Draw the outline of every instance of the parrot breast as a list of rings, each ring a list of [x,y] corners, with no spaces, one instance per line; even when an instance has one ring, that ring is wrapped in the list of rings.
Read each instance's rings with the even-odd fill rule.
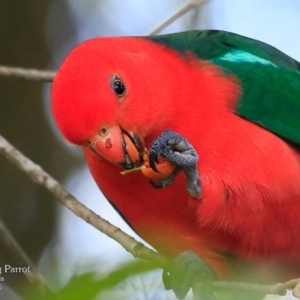
[[[143,38],[96,38],[84,43],[73,50],[62,65],[53,83],[52,96],[52,109],[57,125],[67,140],[82,147],[90,170],[99,187],[106,197],[137,233],[159,251],[173,257],[186,250],[194,250],[216,273],[218,278],[241,280],[246,277],[256,280],[267,281],[289,279],[293,276],[300,276],[299,238],[300,228],[300,153],[298,147],[254,123],[239,116],[237,110],[244,95],[243,82],[231,73],[227,73],[220,67],[208,61],[200,60],[191,52],[180,53],[168,47]],[[148,164],[147,151],[162,132],[168,129],[182,135],[195,149],[199,157],[198,169],[202,192],[199,199],[192,198],[186,189],[184,173],[180,172],[170,186],[155,190],[146,176],[153,179],[153,171],[131,172],[125,175],[120,174],[124,167],[132,169]],[[157,165],[158,170],[163,170],[165,166],[162,159]],[[117,78],[115,85],[111,84],[113,78]],[[172,165],[166,168],[168,173]]]

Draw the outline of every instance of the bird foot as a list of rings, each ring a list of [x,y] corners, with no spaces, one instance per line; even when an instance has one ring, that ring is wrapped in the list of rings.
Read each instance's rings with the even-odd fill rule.
[[[171,262],[167,269],[163,270],[163,282],[166,290],[172,289],[178,299],[184,299],[192,286],[193,286],[195,280],[214,280],[215,276],[214,272],[210,268],[197,254],[192,251],[186,251],[179,255],[175,260]],[[209,295],[207,295],[202,299],[215,299],[214,295],[210,291]]]
[[[182,170],[183,170],[186,176],[186,187],[191,196],[196,198],[200,197],[201,189],[198,170],[197,168],[198,156],[194,148],[187,140],[187,139],[173,131],[169,130],[166,130],[155,140],[152,142],[149,153],[149,162],[151,167],[154,171],[159,172],[156,167],[155,163],[158,159],[158,156],[162,156],[167,160],[175,164],[177,166],[171,175],[166,178],[162,179],[157,182],[149,181],[155,188],[160,188],[168,186],[172,183],[177,174]]]

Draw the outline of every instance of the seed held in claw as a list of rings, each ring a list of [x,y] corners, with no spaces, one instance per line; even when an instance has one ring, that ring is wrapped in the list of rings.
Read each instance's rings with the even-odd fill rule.
[[[155,181],[169,177],[176,167],[173,163],[160,156],[157,157],[157,162],[155,162],[155,164],[157,171],[153,170],[150,165],[149,158],[149,152],[146,150],[143,157],[144,163],[142,166],[120,172],[123,176],[129,173],[137,171],[141,171],[144,176],[154,181]],[[130,151],[128,151],[130,156],[131,155],[132,155]]]
[[[175,170],[176,166],[171,162],[160,156],[157,157],[157,164],[155,161],[156,168],[158,172],[157,172],[151,168],[149,161],[149,155],[147,151],[146,151],[144,155],[144,168],[140,168],[144,176],[154,181],[156,181],[170,176],[173,171]]]

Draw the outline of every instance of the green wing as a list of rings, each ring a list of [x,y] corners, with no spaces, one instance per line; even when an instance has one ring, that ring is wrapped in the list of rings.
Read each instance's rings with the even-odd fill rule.
[[[237,110],[237,114],[246,119],[256,123],[264,127],[283,138],[295,143],[300,144],[300,64],[296,61],[282,52],[275,48],[262,42],[235,34],[222,31],[211,30],[209,31],[194,31],[165,35],[146,37],[152,41],[166,45],[180,52],[192,52],[198,57],[205,60],[209,60],[223,68],[225,72],[230,72],[235,74],[239,79],[241,83],[243,92]]]

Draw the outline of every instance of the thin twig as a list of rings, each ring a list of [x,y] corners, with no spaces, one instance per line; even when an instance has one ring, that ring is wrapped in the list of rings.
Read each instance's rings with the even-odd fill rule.
[[[56,71],[45,70],[29,69],[17,67],[0,66],[0,76],[7,77],[13,77],[18,78],[35,81],[49,82],[53,81]],[[157,34],[176,20],[189,11],[208,2],[208,0],[193,0],[186,4],[164,22],[155,29],[150,32],[149,35]]]
[[[23,273],[26,277],[29,283],[35,286],[38,293],[43,294],[47,291],[48,293],[52,293],[45,284],[43,280],[36,270],[33,264],[27,255],[20,246],[11,233],[2,220],[0,218],[0,240],[5,247],[9,250],[10,254],[14,259],[17,265],[21,267],[26,267],[28,271]]]
[[[44,299],[44,296],[48,295],[49,296],[54,294],[52,292],[45,283],[41,276],[37,271],[35,267],[30,259],[18,243],[4,223],[0,217],[0,239],[3,244],[9,251],[11,255],[14,259],[16,263],[19,267],[26,267],[26,272],[21,273],[27,278],[28,282],[35,293],[35,295],[40,297],[40,299]]]
[[[219,281],[213,282],[198,282],[194,284],[193,288],[194,294],[200,294],[204,286],[206,291],[212,291],[216,292],[225,291],[232,291],[236,292],[240,291],[247,292],[258,292],[262,294],[268,295],[278,295],[282,296],[286,294],[287,290],[292,290],[296,286],[300,279],[296,279],[285,283],[280,283],[272,285],[266,285],[254,284],[239,282],[225,282]]]
[[[165,21],[160,25],[149,33],[149,35],[152,35],[160,33],[160,32],[172,23],[185,14],[192,9],[196,8],[208,2],[208,0],[192,0],[186,4],[175,13],[171,16]]]
[[[4,223],[2,219],[0,219],[0,238],[1,242],[5,245],[14,258],[17,264],[21,266],[29,266],[32,271],[34,269],[33,264],[29,258],[24,252],[9,230]]]
[[[300,280],[299,280],[296,285],[296,287],[295,285],[292,289],[292,293],[294,297],[299,298],[300,298]]]
[[[0,76],[10,77],[21,78],[23,79],[36,81],[51,82],[53,79],[56,73],[55,71],[44,70],[28,69],[16,67],[0,66]]]

